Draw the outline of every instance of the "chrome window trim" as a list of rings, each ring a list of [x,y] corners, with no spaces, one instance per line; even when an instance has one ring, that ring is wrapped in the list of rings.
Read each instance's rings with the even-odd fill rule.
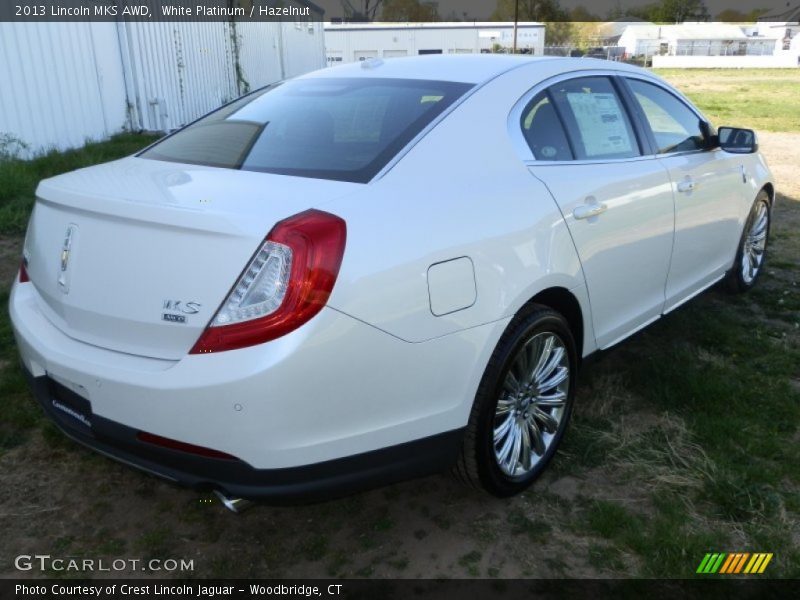
[[[709,119],[684,95],[678,90],[666,85],[660,80],[644,76],[640,73],[620,73],[619,76],[628,79],[637,79],[646,83],[656,86],[672,96],[687,108],[701,120],[710,123]],[[688,150],[675,152],[661,153],[656,153],[655,156],[661,158],[702,153],[708,151],[705,149],[698,149],[694,150]],[[631,90],[632,95],[634,90]]]
[[[651,154],[641,156],[622,158],[609,159],[575,160],[543,161],[544,160],[529,159],[522,162],[528,167],[543,167],[552,166],[575,165],[587,165],[610,164],[619,163],[638,162],[646,160],[651,160],[661,157]]]
[[[507,122],[509,135],[512,145],[523,162],[527,166],[588,165],[634,162],[644,160],[650,160],[675,156],[696,154],[707,151],[702,149],[658,154],[644,154],[640,156],[614,159],[606,158],[560,161],[545,161],[535,159],[520,127],[523,111],[534,97],[555,84],[573,79],[598,76],[607,77],[633,78],[655,85],[674,96],[691,110],[700,120],[709,121],[688,99],[679,92],[666,86],[662,81],[648,74],[624,70],[604,69],[585,69],[557,75],[541,81],[531,88],[515,103],[510,112]],[[633,115],[628,115],[635,132],[637,128],[633,122]]]
[[[469,98],[494,80],[506,74],[525,67],[529,67],[530,63],[523,63],[512,66],[502,71],[497,73],[482,81],[475,83],[472,88],[465,93],[434,119],[403,147],[366,185],[371,184],[381,179],[429,133],[462,104],[468,100]]]
[[[525,93],[513,106],[508,116],[508,131],[512,144],[520,157],[526,165],[533,163],[537,166],[543,165],[570,164],[603,164],[646,159],[654,157],[650,155],[612,159],[606,158],[562,161],[550,161],[536,160],[522,132],[520,125],[524,110],[534,97],[552,86],[560,82],[588,77],[606,77],[613,78],[624,72],[610,69],[583,69],[557,75],[541,81]],[[636,128],[631,115],[627,115],[636,134]],[[623,108],[627,111],[623,103]]]

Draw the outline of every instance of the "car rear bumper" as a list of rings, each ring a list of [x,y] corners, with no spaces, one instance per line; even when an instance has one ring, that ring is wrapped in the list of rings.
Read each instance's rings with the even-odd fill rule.
[[[472,401],[489,354],[506,325],[504,320],[419,344],[405,342],[328,307],[304,326],[279,339],[260,346],[206,355],[192,355],[173,361],[123,354],[72,339],[51,323],[39,308],[40,299],[33,284],[14,284],[9,304],[13,328],[22,362],[38,400],[50,417],[68,436],[107,455],[170,480],[199,489],[217,488],[233,496],[264,498],[321,497],[442,470],[455,461]],[[227,460],[166,448],[138,439],[140,432],[230,455]],[[53,405],[54,389],[80,403],[75,415]]]
[[[464,430],[455,430],[387,448],[352,456],[300,467],[277,469],[257,469],[238,459],[211,458],[161,447],[139,440],[138,430],[97,415],[90,415],[91,426],[86,425],[55,406],[82,400],[75,393],[46,376],[34,377],[25,370],[34,396],[46,415],[70,438],[106,456],[172,482],[201,491],[219,490],[229,496],[277,501],[322,500],[369,488],[438,472],[447,468],[456,461]]]

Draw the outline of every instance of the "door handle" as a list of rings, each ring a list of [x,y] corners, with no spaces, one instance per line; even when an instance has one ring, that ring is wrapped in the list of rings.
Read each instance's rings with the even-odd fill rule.
[[[677,184],[677,188],[678,192],[687,193],[691,192],[696,189],[696,184],[691,178],[687,178]]]
[[[595,203],[593,204],[586,204],[576,207],[573,211],[573,215],[575,219],[587,219],[601,214],[607,210],[607,205],[603,203]]]

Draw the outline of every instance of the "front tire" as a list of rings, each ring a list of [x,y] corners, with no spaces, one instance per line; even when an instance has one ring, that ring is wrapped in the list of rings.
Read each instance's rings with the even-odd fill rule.
[[[577,353],[574,340],[568,324],[562,315],[544,306],[533,305],[515,318],[504,333],[487,365],[472,408],[461,455],[455,469],[456,476],[466,483],[500,497],[512,496],[528,488],[544,470],[555,453],[567,426],[573,405],[577,366]]]
[[[769,196],[765,190],[761,190],[757,196],[745,225],[736,256],[734,264],[726,279],[727,288],[732,292],[736,293],[745,292],[754,286],[763,269],[766,256],[767,243],[770,227],[771,214]]]

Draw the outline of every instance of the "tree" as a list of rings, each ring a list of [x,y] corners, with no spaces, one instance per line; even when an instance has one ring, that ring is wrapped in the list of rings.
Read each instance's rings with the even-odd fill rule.
[[[435,5],[429,2],[422,2],[419,0],[385,0],[381,17],[382,21],[399,22],[412,22],[435,21],[439,20],[437,9]]]
[[[345,21],[357,22],[374,21],[377,12],[383,1],[384,0],[341,0]]]
[[[567,21],[569,17],[568,13],[560,7],[558,0],[519,0],[519,21],[536,21],[540,22],[561,21]],[[491,17],[492,21],[513,21],[515,12],[515,0],[497,0],[497,5],[495,10]]]
[[[569,40],[571,44],[576,46],[580,49],[585,50],[604,45],[604,38],[602,26],[599,22],[588,21],[572,22],[572,28],[571,35]]]
[[[549,46],[556,46],[565,45],[572,41],[574,33],[573,23],[565,21],[556,21],[552,22],[545,22],[545,44]]]
[[[616,0],[615,5],[609,11],[606,16],[606,21],[623,21],[627,18],[632,18],[644,20],[648,20],[648,13],[651,8],[652,10],[652,5],[643,6],[623,7],[620,0]]]
[[[758,18],[761,15],[768,11],[768,9],[755,9],[745,13],[735,9],[725,9],[716,15],[716,20],[724,22],[755,22]]]
[[[608,21],[623,20],[628,16],[647,21],[673,23],[679,23],[687,21],[707,21],[711,17],[703,0],[663,0],[659,2],[640,6],[623,8],[619,2],[611,10],[606,17]]]
[[[709,21],[710,15],[703,0],[663,0],[661,3],[652,5],[649,11],[649,20],[656,22],[664,22],[681,23],[687,21]]]
[[[569,11],[569,20],[572,22],[593,22],[600,21],[600,17],[592,13],[587,9],[583,6],[578,6]]]

